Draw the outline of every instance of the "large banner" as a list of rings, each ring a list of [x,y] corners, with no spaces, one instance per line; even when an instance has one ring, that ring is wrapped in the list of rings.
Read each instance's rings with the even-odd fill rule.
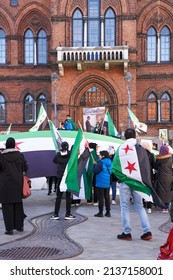
[[[95,107],[93,108],[83,108],[83,127],[85,132],[86,130],[86,125],[87,117],[90,117],[90,123],[92,127],[95,127],[97,122],[98,123],[99,123],[101,126],[104,119],[105,113],[105,107]]]

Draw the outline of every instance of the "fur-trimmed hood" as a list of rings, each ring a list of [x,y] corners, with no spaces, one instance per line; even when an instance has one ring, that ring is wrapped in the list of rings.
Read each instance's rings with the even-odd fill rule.
[[[156,159],[158,160],[159,159],[164,159],[172,157],[172,154],[170,152],[169,154],[163,155],[156,155]]]

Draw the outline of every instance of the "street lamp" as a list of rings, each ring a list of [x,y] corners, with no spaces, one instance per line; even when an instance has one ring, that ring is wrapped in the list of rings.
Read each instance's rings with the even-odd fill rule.
[[[130,111],[131,105],[131,82],[133,78],[133,75],[129,72],[127,72],[124,78],[126,86],[128,93],[128,108]],[[128,128],[130,128],[130,115],[128,111]]]
[[[56,84],[59,79],[59,78],[56,72],[54,72],[51,77],[51,80],[53,84],[54,94],[54,124],[56,128],[57,116],[57,108],[56,104],[57,90],[57,84]]]

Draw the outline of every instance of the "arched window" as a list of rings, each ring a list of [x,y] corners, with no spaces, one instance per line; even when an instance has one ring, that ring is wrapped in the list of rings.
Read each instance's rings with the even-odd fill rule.
[[[156,30],[152,27],[150,27],[147,33],[147,61],[150,62],[156,62]]]
[[[78,9],[77,8],[73,15],[73,47],[82,47],[83,45],[83,17],[81,11]]]
[[[47,111],[47,101],[45,95],[41,94],[42,95],[39,95],[37,102],[37,115],[38,117],[38,112],[39,114],[41,104],[43,104],[45,111]]]
[[[0,30],[0,64],[5,64],[6,62],[6,36],[5,32],[1,29]]]
[[[11,6],[17,6],[18,4],[18,0],[11,0]]]
[[[80,102],[80,106],[91,106],[93,107],[104,106],[108,104],[108,100],[106,94],[99,88],[95,86],[91,86],[93,87],[88,88],[84,94],[82,96]]]
[[[160,60],[163,61],[170,61],[170,32],[169,30],[166,26],[162,28],[161,33],[161,39],[160,50],[161,56]]]
[[[34,37],[33,33],[29,28],[25,33],[25,37],[24,35],[25,39],[25,64],[34,64]]]
[[[110,8],[109,8],[106,13],[105,16],[105,46],[115,46],[116,44],[116,35],[115,37],[116,27],[115,14],[113,10]]]
[[[171,118],[171,106],[170,97],[168,93],[164,93],[161,98],[160,113],[161,122],[170,122]]]
[[[33,123],[35,121],[34,118],[34,102],[33,97],[29,94],[25,97],[24,104],[24,116],[25,120],[24,118],[25,123]]]
[[[0,95],[0,121],[1,125],[3,123],[5,123],[5,100],[3,95],[1,93]]]
[[[101,45],[100,34],[100,0],[88,0],[88,46],[99,46]]]
[[[38,34],[38,47],[37,51],[38,55],[38,64],[47,64],[47,39],[46,32],[42,29],[41,29]]]
[[[147,110],[148,122],[157,122],[157,101],[156,96],[153,92],[149,94],[147,101]]]

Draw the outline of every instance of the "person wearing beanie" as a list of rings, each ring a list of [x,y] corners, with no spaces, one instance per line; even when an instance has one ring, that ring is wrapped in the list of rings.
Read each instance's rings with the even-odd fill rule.
[[[110,210],[110,182],[112,170],[112,164],[108,151],[104,150],[102,151],[100,151],[100,158],[97,164],[93,164],[93,171],[96,175],[96,186],[98,201],[98,206],[99,212],[93,216],[97,217],[103,217],[104,203],[105,205],[106,211],[105,216],[107,217],[111,217]]]
[[[22,232],[24,229],[24,219],[26,216],[23,209],[22,195],[23,181],[23,173],[28,170],[28,165],[25,159],[23,154],[15,148],[15,138],[9,137],[6,141],[6,148],[0,154],[0,203],[2,203],[2,210],[5,227],[6,229],[5,234],[12,235],[14,230]]]
[[[60,188],[60,184],[67,164],[70,157],[71,153],[69,150],[69,144],[65,141],[61,143],[61,150],[58,152],[57,153],[53,160],[53,161],[57,166],[57,176],[56,174],[57,179],[56,194],[56,199],[55,204],[54,213],[51,217],[52,220],[59,220],[59,213],[63,192],[61,192]],[[66,220],[70,220],[75,219],[75,215],[74,217],[71,213],[71,206],[72,198],[71,191],[70,193],[67,189],[66,194],[66,211],[65,218]]]
[[[165,206],[166,207],[162,208],[162,213],[165,214],[169,213],[168,208],[169,210],[169,205],[172,198],[171,188],[172,182],[172,155],[173,154],[169,153],[169,149],[167,145],[163,145],[160,147],[159,154],[160,155],[156,155],[156,162],[155,166],[156,172],[156,181],[155,188],[156,186],[156,191],[158,195],[165,204]]]

